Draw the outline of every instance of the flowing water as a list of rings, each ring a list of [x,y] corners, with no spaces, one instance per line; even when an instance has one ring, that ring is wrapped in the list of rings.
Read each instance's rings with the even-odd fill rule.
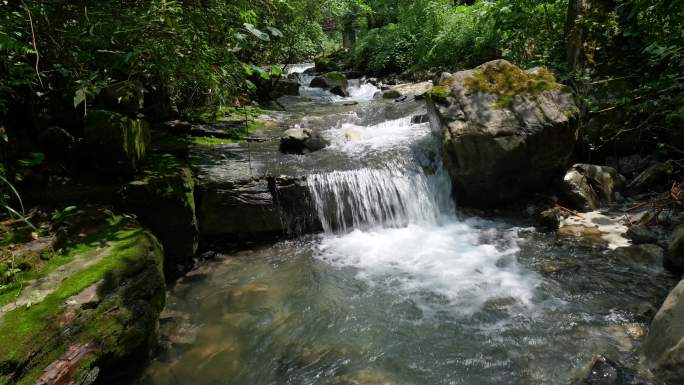
[[[357,81],[350,98],[342,99],[302,85],[302,97],[282,101],[292,111],[306,112],[296,115],[296,124],[318,128],[332,142],[329,148],[304,156],[266,154],[276,161],[256,164],[276,171],[305,175],[324,233],[228,253],[220,253],[179,281],[168,293],[167,308],[160,324],[166,347],[147,367],[136,384],[220,384],[243,385],[290,384],[425,385],[450,384],[565,384],[598,353],[635,367],[638,363],[638,351],[650,310],[660,302],[673,281],[659,267],[637,266],[620,260],[606,250],[565,242],[514,223],[458,216],[450,192],[450,181],[441,165],[438,139],[426,124],[411,124],[411,114],[425,112],[420,102],[371,101],[375,87]],[[214,173],[229,172],[230,163],[217,164]],[[360,104],[344,106],[350,100]]]

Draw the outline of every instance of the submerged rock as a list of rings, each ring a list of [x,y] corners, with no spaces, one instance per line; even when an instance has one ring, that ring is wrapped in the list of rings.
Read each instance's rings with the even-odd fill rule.
[[[574,383],[576,385],[647,385],[649,383],[635,377],[633,373],[618,363],[611,360],[602,355],[600,355],[595,357],[590,367],[589,371],[583,379]]]
[[[577,137],[577,118],[579,111],[569,90],[556,82],[549,70],[524,71],[503,59],[486,63],[476,69],[458,72],[435,87],[428,93],[428,110],[432,127],[442,132],[446,166],[451,176],[457,202],[468,205],[485,207],[504,204],[532,192],[544,190],[563,172],[572,153]]]
[[[148,123],[143,120],[130,118],[118,113],[102,110],[89,111],[85,124],[85,130],[84,134],[86,145],[95,165],[106,171],[130,173],[136,171],[145,157],[151,140],[151,136]]]
[[[670,293],[653,319],[643,345],[646,358],[649,365],[657,372],[658,376],[673,384],[684,383],[684,280],[682,280]]]
[[[281,137],[280,142],[280,151],[284,153],[295,154],[304,154],[320,150],[328,146],[330,143],[319,134],[307,128],[292,128],[285,131]]]
[[[611,203],[615,200],[616,194],[624,189],[626,181],[624,177],[611,167],[586,164],[575,164],[566,173],[563,180],[563,184],[564,194],[576,208],[588,211],[595,210],[605,203]]]

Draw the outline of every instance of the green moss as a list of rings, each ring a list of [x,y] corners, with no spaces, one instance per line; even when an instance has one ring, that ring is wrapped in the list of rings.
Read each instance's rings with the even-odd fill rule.
[[[434,100],[439,101],[443,101],[452,94],[450,87],[447,85],[441,84],[432,88],[428,93],[430,97]]]
[[[89,112],[86,118],[84,135],[92,153],[99,165],[109,168],[118,168],[123,167],[135,170],[140,162],[144,158],[151,139],[148,123],[143,120],[130,118],[118,113],[102,110],[95,110]]]
[[[99,290],[102,295],[118,286],[121,280],[149,263],[150,249],[159,248],[156,239],[138,226],[129,223],[120,217],[111,217],[103,229],[83,242],[68,248],[64,254],[64,261],[71,260],[77,255],[95,250],[102,242],[108,242],[112,244],[111,248],[103,258],[93,265],[65,278],[56,289],[40,302],[29,307],[17,308],[5,314],[0,321],[0,334],[4,340],[0,347],[0,363],[25,360],[30,352],[36,350],[36,342],[41,341],[56,345],[59,341],[52,341],[56,332],[57,327],[54,322],[67,298],[98,282],[104,281]],[[153,262],[161,266],[161,250],[151,254],[157,257]]]
[[[330,72],[323,74],[326,79],[340,82],[346,80],[346,78],[343,73],[336,71],[332,71],[334,72]]]
[[[531,74],[526,72],[510,63],[505,62],[501,62],[496,65],[487,66],[482,69],[475,70],[473,76],[465,79],[464,84],[470,91],[487,93],[497,95],[497,105],[503,108],[507,108],[511,107],[513,100],[516,95],[535,95],[548,90],[560,89],[561,85],[557,83],[553,74],[548,69],[542,68]]]

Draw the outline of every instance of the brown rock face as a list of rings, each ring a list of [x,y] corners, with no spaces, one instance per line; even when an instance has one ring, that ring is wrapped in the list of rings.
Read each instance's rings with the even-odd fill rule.
[[[529,193],[546,189],[565,170],[577,138],[577,118],[579,111],[569,90],[556,82],[550,72],[544,69],[523,70],[504,60],[496,60],[482,65],[473,70],[458,72],[434,87],[427,96],[431,126],[442,133],[445,163],[452,180],[457,202],[466,206],[485,207],[502,205]]]

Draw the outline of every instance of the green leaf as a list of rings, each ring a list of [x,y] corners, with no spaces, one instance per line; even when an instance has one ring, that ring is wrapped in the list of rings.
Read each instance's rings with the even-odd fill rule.
[[[260,77],[265,80],[270,80],[270,76],[268,72],[264,71],[260,71],[259,74]]]
[[[278,29],[274,27],[270,27],[270,26],[266,28],[271,32],[271,34],[275,37],[281,38],[284,37],[283,33]]]
[[[276,76],[280,76],[283,75],[283,71],[279,66],[273,65],[269,68],[271,74]]]
[[[76,91],[73,99],[74,107],[78,107],[81,103],[85,102],[86,98],[86,93],[84,88],[81,88]]]
[[[20,166],[27,167],[31,167],[39,165],[45,160],[45,154],[41,152],[33,152],[29,154],[32,158],[18,160],[17,162]]]
[[[259,39],[265,41],[270,41],[269,35],[258,29],[252,24],[248,23],[244,23],[244,26],[247,31]]]
[[[255,92],[257,89],[256,85],[252,82],[250,80],[246,80],[245,83],[250,91]]]

